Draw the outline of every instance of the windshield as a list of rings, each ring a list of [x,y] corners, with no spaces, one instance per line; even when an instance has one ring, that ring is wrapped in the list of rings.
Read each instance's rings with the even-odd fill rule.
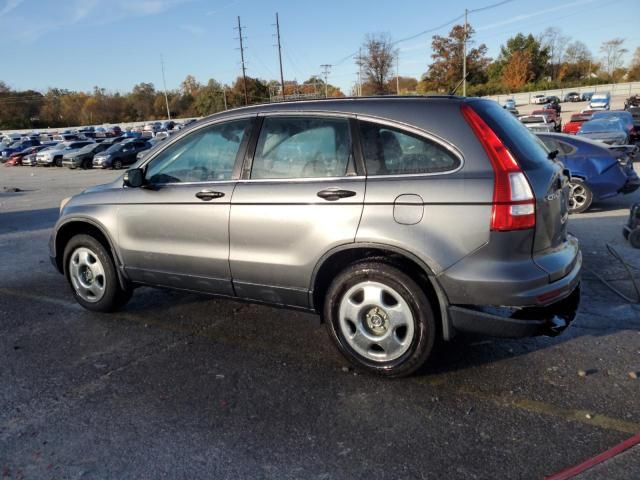
[[[590,121],[583,124],[580,131],[583,133],[610,132],[619,130],[621,129],[620,124],[617,120],[608,120],[604,121]]]
[[[541,116],[530,116],[528,117],[523,117],[520,119],[522,123],[528,124],[535,123],[545,123],[545,119]]]
[[[626,124],[630,124],[633,122],[633,118],[629,112],[595,112],[592,118],[595,119],[605,118],[608,119],[618,119]]]
[[[115,153],[121,150],[123,144],[121,143],[117,143],[108,148],[105,152],[107,154]]]
[[[579,114],[577,115],[572,115],[570,121],[573,122],[584,122],[590,120],[591,116],[592,115],[585,115]]]
[[[607,95],[603,94],[594,94],[592,97],[592,101],[603,101],[607,99]]]
[[[90,152],[97,147],[98,144],[96,144],[90,143],[92,144],[85,145],[85,146],[80,148],[79,151],[79,153],[85,153]]]

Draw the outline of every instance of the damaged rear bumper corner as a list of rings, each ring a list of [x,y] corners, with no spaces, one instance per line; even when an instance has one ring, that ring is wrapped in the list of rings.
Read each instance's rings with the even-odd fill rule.
[[[510,338],[518,338],[544,335],[549,336],[556,336],[563,332],[575,318],[580,300],[580,286],[578,283],[568,296],[561,300],[543,307],[507,308],[452,306],[448,308],[450,320],[455,330],[462,332],[481,334],[490,336]]]

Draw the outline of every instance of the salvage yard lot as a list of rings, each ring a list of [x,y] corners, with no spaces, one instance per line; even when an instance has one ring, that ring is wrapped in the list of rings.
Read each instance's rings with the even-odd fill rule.
[[[76,303],[64,280],[49,264],[47,242],[61,199],[94,184],[110,181],[122,172],[15,167],[0,170],[0,374],[0,468],[4,478],[377,478],[541,478],[593,456],[640,431],[640,382],[629,373],[640,372],[640,307],[622,301],[591,274],[594,270],[631,296],[633,292],[623,267],[608,255],[605,245],[609,241],[636,269],[640,269],[640,254],[625,243],[620,232],[631,202],[640,200],[640,192],[596,204],[589,213],[570,217],[569,229],[581,239],[585,262],[582,302],[578,318],[561,337],[512,340],[460,336],[448,344],[424,372],[411,378],[392,381],[355,373],[335,350],[316,316],[197,295],[141,288],[122,312],[109,315],[87,312]],[[640,459],[637,452],[626,461],[624,478],[640,478]],[[4,187],[16,187],[23,191],[2,193]]]

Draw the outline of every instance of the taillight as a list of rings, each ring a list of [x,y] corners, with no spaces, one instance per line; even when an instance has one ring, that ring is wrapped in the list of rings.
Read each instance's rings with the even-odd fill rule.
[[[491,230],[498,231],[504,231],[533,228],[536,222],[535,207],[535,197],[528,181],[518,164],[508,149],[497,135],[477,113],[468,104],[463,104],[461,108],[462,113],[485,150],[494,170],[494,185]]]

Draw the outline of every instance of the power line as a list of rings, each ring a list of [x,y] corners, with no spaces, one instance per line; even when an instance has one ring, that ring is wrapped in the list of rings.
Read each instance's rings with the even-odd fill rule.
[[[462,14],[450,20],[435,27],[427,29],[417,33],[397,40],[391,43],[392,46],[420,37],[429,33],[433,33],[462,19],[466,16]],[[472,10],[468,10],[468,13],[475,13],[495,8],[514,1],[516,0],[504,0],[499,2]],[[333,64],[333,66],[338,66],[359,53],[355,51],[344,57],[343,57]]]

